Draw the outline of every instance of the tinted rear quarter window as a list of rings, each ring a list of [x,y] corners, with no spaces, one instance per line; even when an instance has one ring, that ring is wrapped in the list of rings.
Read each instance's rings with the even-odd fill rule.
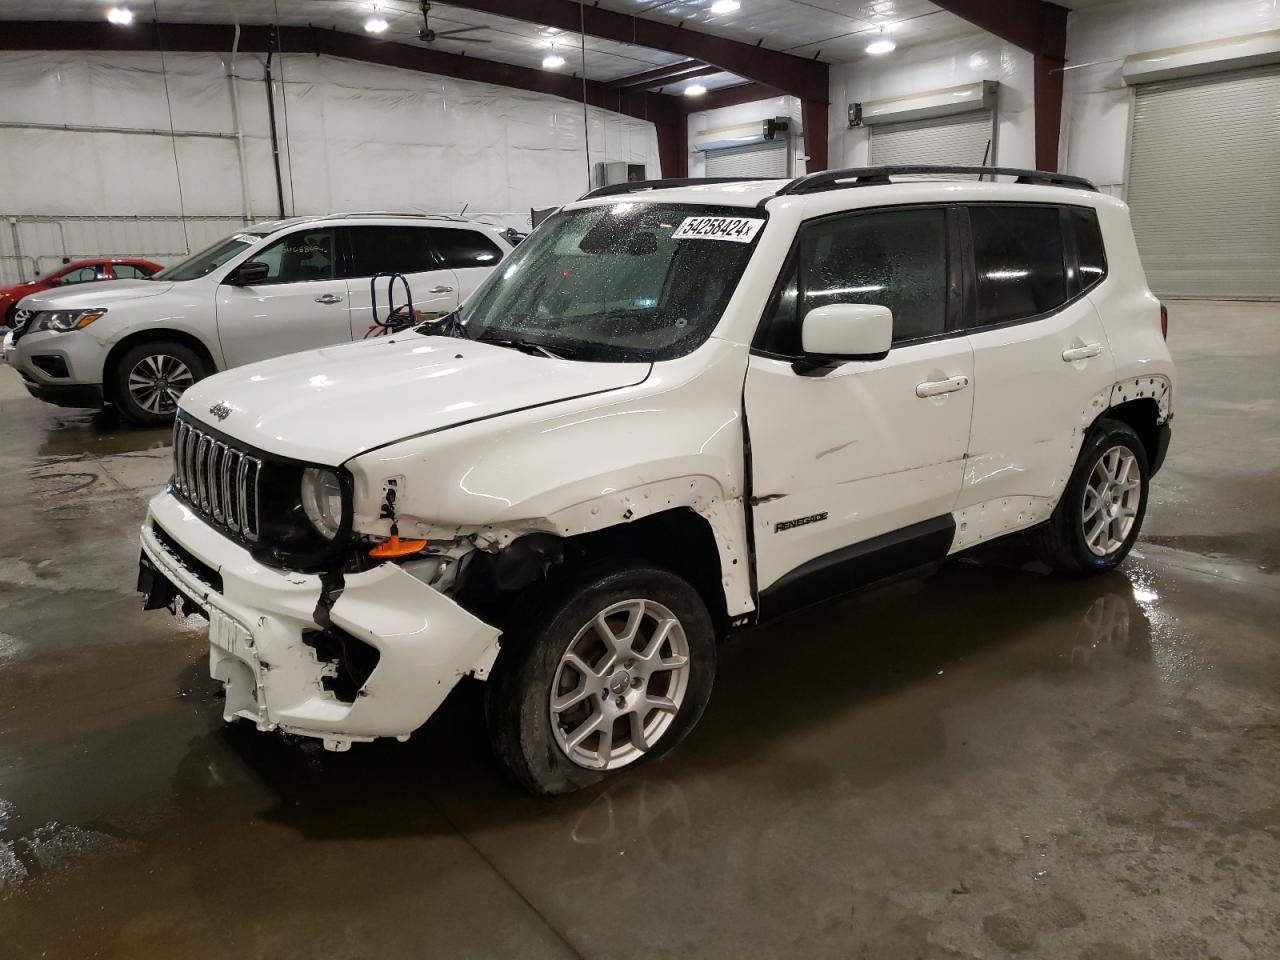
[[[492,267],[502,259],[502,252],[498,246],[478,231],[456,228],[432,228],[434,243],[448,268]]]
[[[969,211],[971,225],[977,297],[975,321],[978,327],[1020,320],[1053,311],[1069,298],[1061,220],[1058,207],[1048,206],[992,205],[971,207]]]
[[[1070,207],[1068,211],[1075,239],[1078,275],[1077,280],[1077,292],[1089,289],[1103,279],[1107,271],[1106,257],[1101,233],[1096,213],[1091,209],[1076,207]]]

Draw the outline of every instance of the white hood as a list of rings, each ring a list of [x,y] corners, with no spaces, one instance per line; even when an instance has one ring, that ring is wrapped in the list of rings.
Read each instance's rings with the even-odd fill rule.
[[[72,285],[65,289],[54,288],[36,293],[24,298],[21,302],[22,309],[41,311],[83,309],[98,307],[109,307],[118,302],[141,299],[162,294],[173,288],[174,283],[170,281],[138,280],[119,280],[99,281]]]
[[[314,350],[240,367],[199,382],[183,395],[180,408],[195,419],[263,451],[314,463],[337,465],[367,450],[421,434],[496,415],[638,384],[647,378],[649,363],[592,363],[554,360],[487,343],[410,333]]]

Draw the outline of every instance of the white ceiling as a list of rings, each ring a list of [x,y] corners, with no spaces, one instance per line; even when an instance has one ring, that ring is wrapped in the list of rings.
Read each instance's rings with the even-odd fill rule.
[[[598,0],[601,7],[662,22],[682,22],[700,31],[832,63],[865,58],[865,46],[883,26],[902,48],[976,33],[976,28],[926,0],[740,0],[741,8],[730,15],[712,15],[709,9],[714,0]],[[584,45],[581,37],[517,20],[469,10],[439,2],[432,5],[430,26],[438,32],[479,25],[485,29],[454,38],[442,38],[434,44],[435,49],[538,68],[554,42],[567,63],[559,70],[607,81],[679,61],[682,56],[643,47],[587,37]],[[375,5],[367,0],[119,0],[130,6],[138,19],[182,22],[311,25],[360,34]],[[110,4],[96,0],[0,0],[0,19],[98,20]],[[383,39],[417,45],[422,23],[416,0],[377,0],[377,13],[390,23]],[[742,82],[730,74],[720,74],[668,86],[664,92],[680,93],[689,83],[700,83],[710,89]],[[1067,0],[1073,6],[1092,4],[1098,0]]]

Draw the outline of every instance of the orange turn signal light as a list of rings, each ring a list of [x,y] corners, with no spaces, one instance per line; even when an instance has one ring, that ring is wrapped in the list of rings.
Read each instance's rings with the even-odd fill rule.
[[[392,535],[388,541],[378,544],[369,551],[369,556],[376,559],[393,559],[405,557],[421,552],[428,544],[427,540],[409,539],[402,540],[398,535]]]

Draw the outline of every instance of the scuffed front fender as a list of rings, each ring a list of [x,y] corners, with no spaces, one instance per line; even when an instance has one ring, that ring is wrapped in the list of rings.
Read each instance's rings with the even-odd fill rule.
[[[687,508],[707,520],[715,537],[728,610],[731,616],[753,610],[747,546],[741,393],[747,358],[747,346],[713,339],[689,356],[656,364],[646,382],[601,396],[582,398],[460,425],[370,451],[345,463],[355,479],[355,530],[372,535],[389,536],[391,521],[379,515],[388,481],[395,481],[399,534],[439,541],[470,536],[481,549],[499,550],[524,534],[541,531],[566,538],[624,524],[668,510]]]

